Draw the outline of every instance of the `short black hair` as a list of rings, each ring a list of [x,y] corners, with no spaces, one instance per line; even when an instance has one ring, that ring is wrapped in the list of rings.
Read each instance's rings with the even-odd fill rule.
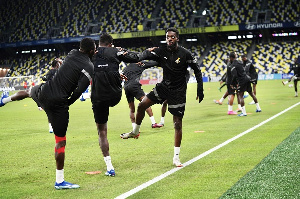
[[[236,53],[235,52],[231,52],[229,55],[230,58],[236,58]]]
[[[53,68],[55,68],[58,62],[59,61],[55,58],[52,62],[52,64],[51,64]]]
[[[242,58],[246,58],[248,57],[244,54],[240,57]]]
[[[113,43],[113,39],[111,35],[107,33],[103,33],[100,37],[99,43],[101,44],[99,45],[103,45],[106,46]]]
[[[176,37],[179,38],[179,32],[176,28],[172,27],[170,29],[169,27],[166,31],[166,33],[170,31],[175,32],[176,33]]]
[[[93,39],[89,38],[85,38],[81,40],[80,45],[80,49],[85,53],[91,52],[90,51],[95,49],[95,41]]]

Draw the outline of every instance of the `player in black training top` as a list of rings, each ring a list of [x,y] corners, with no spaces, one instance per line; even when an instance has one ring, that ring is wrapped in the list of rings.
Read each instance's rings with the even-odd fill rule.
[[[291,73],[291,71],[294,71],[294,75],[287,81],[282,81],[283,85],[285,85],[289,83],[291,81],[295,82],[294,83],[295,95],[295,97],[298,97],[297,87],[297,83],[300,79],[300,65],[299,60],[300,62],[300,56],[297,60],[297,58],[294,59],[294,63],[292,64],[290,69],[288,73]]]
[[[56,172],[56,176],[55,189],[68,189],[79,188],[79,185],[64,181],[64,166],[66,139],[66,133],[69,121],[69,106],[75,102],[86,89],[89,85],[93,74],[93,66],[91,59],[95,52],[96,48],[94,40],[85,37],[80,43],[80,50],[73,50],[69,52],[64,62],[51,80],[32,89],[31,94],[32,98],[40,103],[47,114],[48,118],[52,125],[54,131],[56,143],[55,148]]]
[[[258,73],[257,73],[255,68],[252,62],[249,60],[248,59],[246,55],[242,55],[241,57],[243,62],[243,64],[246,74],[250,77],[250,81],[252,84],[253,88],[253,92],[256,97],[256,90],[258,79]],[[255,104],[254,99],[253,101],[248,104]]]
[[[234,111],[233,110],[233,102],[235,97],[236,87],[236,81],[233,82],[232,79],[232,75],[231,71],[233,66],[233,60],[231,56],[233,56],[235,61],[237,55],[234,51],[234,53],[229,55],[229,62],[227,64],[226,81],[228,96],[228,110],[227,114],[230,115],[235,115],[238,113]],[[231,87],[231,85],[232,84],[235,86]]]
[[[142,88],[140,82],[140,77],[144,70],[152,67],[157,66],[157,62],[153,61],[143,61],[141,62],[135,63],[131,63],[126,67],[123,70],[123,74],[127,77],[127,81],[124,82],[124,89],[127,101],[129,106],[130,112],[130,117],[133,128],[135,125],[135,109],[134,98],[135,98],[140,101],[145,97],[145,93]],[[159,128],[163,126],[164,125],[157,124],[155,121],[151,107],[149,107],[146,111],[150,118],[152,124],[151,127],[154,128]]]
[[[186,90],[187,86],[186,77],[186,72],[189,65],[194,71],[196,79],[198,83],[197,94],[197,99],[199,99],[199,103],[203,100],[204,96],[203,91],[203,84],[202,75],[199,67],[191,52],[178,45],[179,37],[179,31],[173,27],[166,30],[166,38],[167,46],[152,49],[144,51],[140,59],[146,60],[147,59],[157,61],[159,65],[163,68],[163,79],[161,83],[156,84],[155,88],[139,103],[136,116],[136,125],[132,132],[128,133],[124,133],[120,135],[122,139],[135,138],[139,135],[139,130],[147,108],[156,103],[162,103],[167,99],[169,112],[173,115],[173,119],[175,131],[175,138],[173,164],[178,167],[182,166],[179,158],[180,148],[182,137],[182,119],[184,115],[186,99]]]
[[[110,34],[105,33],[100,36],[99,47],[93,59],[94,65],[94,76],[92,84],[91,95],[91,99],[93,106],[94,117],[98,132],[99,138],[99,143],[107,168],[107,172],[104,174],[110,176],[115,176],[115,171],[113,166],[111,162],[111,158],[109,152],[109,144],[107,138],[107,124],[109,113],[109,107],[112,107],[118,104],[121,98],[122,94],[122,79],[126,78],[124,75],[119,73],[119,65],[121,61],[128,62],[138,62],[139,60],[138,53],[130,52],[120,48],[113,47],[113,39]]]
[[[245,110],[244,100],[243,95],[244,97],[244,92],[247,91],[251,97],[252,97],[255,102],[257,107],[256,112],[261,112],[258,102],[256,97],[252,91],[252,89],[250,81],[251,77],[247,75],[243,66],[243,62],[240,60],[236,60],[236,55],[233,51],[230,55],[231,69],[232,78],[230,83],[230,87],[232,88],[236,87],[237,89],[237,96],[239,99],[241,105],[242,111],[243,112],[237,116],[247,116],[246,109]]]
[[[7,103],[14,101],[19,101],[29,97],[31,97],[30,90],[31,92],[32,87],[30,87],[30,89],[23,91],[19,91],[11,96],[5,96],[5,98],[1,99],[0,103],[0,107],[5,105]],[[62,63],[62,60],[58,58],[55,58],[52,62],[52,67],[44,77],[42,77],[42,80],[45,81],[51,80]],[[52,133],[53,133],[53,129],[51,124],[49,120],[48,122],[49,126],[49,132]],[[43,110],[41,106],[37,100],[36,103],[37,105],[39,110],[41,111]],[[2,104],[4,105],[1,105]]]

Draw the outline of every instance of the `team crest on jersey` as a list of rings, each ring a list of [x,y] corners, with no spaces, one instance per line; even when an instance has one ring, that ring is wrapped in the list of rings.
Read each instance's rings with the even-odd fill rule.
[[[178,64],[180,63],[180,58],[178,58],[174,61]]]

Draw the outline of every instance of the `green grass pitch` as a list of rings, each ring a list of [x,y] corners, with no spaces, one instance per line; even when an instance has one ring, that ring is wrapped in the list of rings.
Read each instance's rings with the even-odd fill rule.
[[[133,139],[123,140],[118,136],[122,133],[128,132],[132,129],[129,117],[129,110],[124,94],[121,102],[115,107],[110,109],[110,114],[108,124],[108,137],[110,145],[110,153],[116,172],[116,177],[108,177],[104,175],[106,168],[98,143],[98,138],[92,112],[90,99],[84,102],[76,101],[70,108],[70,120],[67,135],[65,170],[65,180],[80,185],[80,189],[70,190],[54,190],[55,181],[54,136],[48,132],[48,125],[45,112],[38,110],[33,100],[29,98],[21,101],[9,103],[0,108],[0,139],[1,143],[0,176],[0,198],[114,198],[174,168],[172,164],[174,137],[174,132],[171,113],[166,113],[165,127],[158,129],[152,129],[149,117],[146,115],[141,128],[141,137],[137,140]],[[284,169],[280,169],[275,173],[267,174],[268,178],[258,178],[253,169],[272,169],[263,163],[266,157],[299,127],[299,121],[300,105],[292,109],[258,128],[175,173],[129,197],[131,198],[218,198],[229,191],[233,190],[237,193],[252,191],[247,188],[258,191],[264,191],[262,184],[270,186],[275,185],[267,182],[276,180],[276,176],[280,176]],[[266,120],[274,115],[299,102],[300,98],[294,97],[294,89],[282,85],[280,80],[258,81],[257,96],[263,112],[255,113],[255,105],[247,105],[251,101],[250,97],[245,99],[248,116],[240,118],[234,115],[227,115],[227,100],[221,105],[214,104],[212,99],[220,99],[225,89],[220,93],[218,89],[219,83],[204,83],[205,99],[199,104],[196,100],[196,84],[188,84],[186,112],[183,121],[183,137],[180,156],[182,163],[186,162],[233,137]],[[283,185],[281,189],[268,189],[274,192],[280,192],[276,196],[284,196],[284,193],[294,193],[289,189],[297,188],[295,180],[280,180]],[[153,110],[156,121],[160,120],[160,105],[153,105]],[[245,176],[251,180],[251,186],[243,185]],[[86,175],[86,171],[103,171],[96,175]],[[291,161],[282,165],[292,167],[298,161]],[[146,92],[150,91],[153,85],[148,85],[143,87]],[[279,161],[281,156],[272,155],[272,159]],[[299,168],[292,171],[299,176]],[[296,136],[296,142],[299,147],[299,136]],[[298,197],[296,193],[290,196]],[[235,100],[235,110],[237,105]],[[259,180],[258,184],[255,179]]]

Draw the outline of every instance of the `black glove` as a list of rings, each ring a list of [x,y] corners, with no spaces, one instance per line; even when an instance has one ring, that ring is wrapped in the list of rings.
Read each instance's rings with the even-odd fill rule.
[[[202,92],[198,93],[199,104],[204,98],[204,94],[205,93]]]
[[[201,86],[200,88],[198,84],[197,92],[197,96],[199,100],[199,104],[204,98],[204,94],[203,89]]]

